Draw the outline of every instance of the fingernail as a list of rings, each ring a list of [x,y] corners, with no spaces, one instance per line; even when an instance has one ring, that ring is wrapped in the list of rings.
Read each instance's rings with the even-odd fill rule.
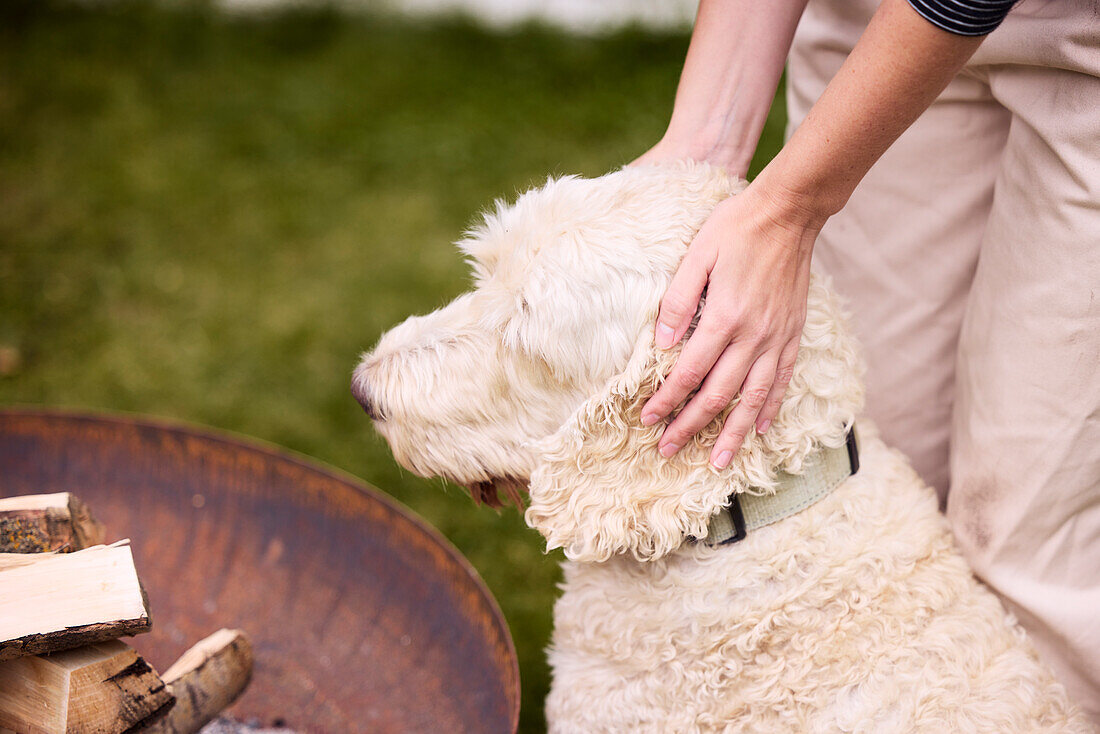
[[[659,447],[659,453],[665,458],[669,458],[677,452],[680,447],[673,443],[668,443]]]
[[[655,424],[660,420],[660,416],[656,413],[652,412],[648,412],[641,416],[641,421],[643,426],[651,426]]]
[[[712,465],[718,469],[723,469],[728,466],[732,458],[733,453],[729,450],[724,450],[717,455],[717,457],[712,460]]]
[[[656,330],[656,335],[655,342],[658,347],[664,349],[671,347],[674,341],[674,330],[670,327],[662,323],[658,323]]]
[[[769,419],[758,425],[757,430],[757,434],[762,434],[767,431],[771,424],[771,420]]]

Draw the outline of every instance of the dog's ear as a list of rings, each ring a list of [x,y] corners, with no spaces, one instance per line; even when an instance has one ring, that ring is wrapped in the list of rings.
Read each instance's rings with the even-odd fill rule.
[[[568,559],[600,562],[620,553],[629,553],[639,560],[655,560],[680,546],[687,536],[705,537],[709,518],[726,503],[739,484],[727,472],[719,473],[708,464],[709,448],[717,434],[717,422],[707,428],[670,460],[659,456],[657,449],[663,426],[643,427],[640,418],[641,408],[658,387],[680,350],[657,350],[653,343],[652,328],[647,328],[639,339],[625,370],[610,380],[603,390],[583,403],[556,433],[536,446],[539,459],[530,481],[526,522],[544,535],[549,549],[562,547]]]
[[[642,561],[658,559],[681,546],[687,537],[705,538],[710,518],[737,492],[768,493],[775,491],[779,471],[798,474],[806,457],[821,446],[840,447],[862,403],[861,363],[835,295],[822,277],[811,277],[808,315],[794,372],[781,408],[766,435],[750,431],[733,462],[725,470],[715,470],[708,461],[715,440],[735,401],[670,459],[661,458],[657,449],[664,425],[642,426],[640,418],[641,407],[654,394],[679,357],[681,344],[667,351],[654,348],[652,326],[643,329],[625,369],[579,407],[557,432],[536,446],[536,465],[530,479],[526,522],[544,535],[549,548],[561,547],[569,559],[596,563],[624,553]]]

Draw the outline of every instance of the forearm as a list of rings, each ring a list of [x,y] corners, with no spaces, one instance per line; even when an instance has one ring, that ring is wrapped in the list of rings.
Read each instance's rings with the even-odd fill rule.
[[[666,349],[686,337],[704,288],[707,298],[697,325],[663,384],[642,409],[642,424],[651,425],[676,411],[658,446],[662,456],[671,456],[703,429],[736,395],[740,397],[714,442],[710,461],[718,469],[726,468],[753,426],[763,434],[777,415],[796,361],[803,329],[813,243],[822,224],[843,205],[872,165],[903,131],[928,107],[979,45],[980,38],[951,35],[917,14],[904,0],[883,0],[871,23],[837,75],[782,151],[743,192],[720,203],[696,234],[662,301],[654,334],[656,346]],[[682,92],[694,101],[688,105],[677,101],[678,109],[704,109],[707,92],[720,101],[717,110],[736,110],[740,79],[727,87],[713,81],[701,92],[693,86],[707,74],[685,74]],[[985,27],[961,24],[963,30],[985,31]],[[732,51],[723,60],[740,58]]]
[[[694,30],[678,88],[671,120],[660,146],[672,157],[692,158],[720,165],[733,174],[742,176],[746,173],[771,105],[798,20],[807,0],[701,0]]]
[[[983,38],[957,35],[939,29],[917,14],[904,0],[885,0],[844,64],[784,148],[753,183],[781,201],[796,224],[816,229],[842,208],[861,179],[884,152],[934,100],[974,52]]]

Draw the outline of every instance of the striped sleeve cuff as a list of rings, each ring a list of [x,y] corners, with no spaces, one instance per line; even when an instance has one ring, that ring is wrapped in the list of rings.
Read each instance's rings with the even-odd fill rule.
[[[1016,0],[908,0],[909,4],[922,16],[937,27],[955,34],[969,36],[981,36],[992,32],[1004,19]]]

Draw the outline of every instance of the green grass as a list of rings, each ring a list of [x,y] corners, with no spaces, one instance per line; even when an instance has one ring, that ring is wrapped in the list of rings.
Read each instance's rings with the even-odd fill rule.
[[[579,39],[536,27],[492,35],[458,19],[424,25],[317,10],[230,18],[196,8],[122,5],[49,6],[31,1],[0,6],[0,402],[132,411],[198,422],[266,439],[341,467],[384,489],[439,528],[476,566],[503,607],[518,649],[524,693],[521,730],[540,732],[548,675],[543,656],[559,568],[515,512],[480,509],[460,490],[401,472],[348,392],[349,371],[382,331],[408,315],[435,309],[468,287],[465,266],[450,244],[492,198],[515,193],[553,173],[601,174],[634,158],[659,138],[667,119],[688,37],[627,31],[600,39]],[[772,156],[781,139],[783,110],[775,109],[758,160]]]

